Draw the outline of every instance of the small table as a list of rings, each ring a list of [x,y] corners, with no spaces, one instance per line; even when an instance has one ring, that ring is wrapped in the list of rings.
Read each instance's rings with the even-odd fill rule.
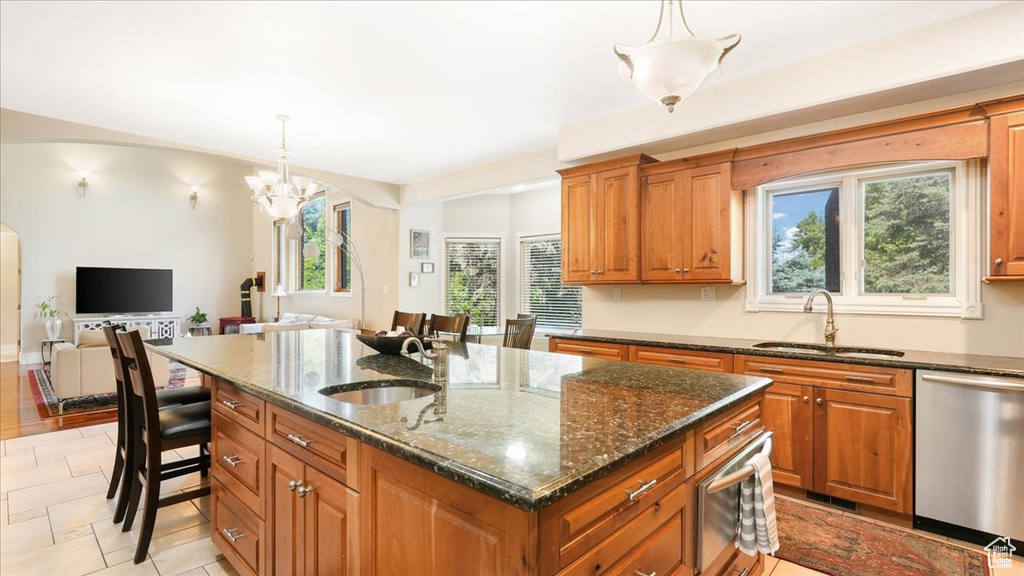
[[[205,336],[212,335],[212,328],[208,324],[203,326],[193,326],[188,329],[188,334],[192,336]]]
[[[52,355],[52,348],[54,344],[59,343],[64,343],[66,340],[58,338],[59,339],[45,339],[41,340],[40,347],[41,356],[43,361],[43,365],[46,366],[51,363]],[[47,358],[45,352],[48,348],[51,358]]]
[[[242,324],[248,324],[255,323],[256,319],[252,317],[236,316],[238,317],[221,317],[219,320],[219,333],[223,335],[227,333],[237,333],[240,331],[238,327]],[[234,327],[234,330],[230,332],[226,332],[226,328]]]

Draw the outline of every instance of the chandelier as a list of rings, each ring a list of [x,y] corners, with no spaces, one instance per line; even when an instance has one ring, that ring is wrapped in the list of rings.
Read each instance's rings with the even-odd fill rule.
[[[253,193],[252,200],[276,219],[294,217],[309,198],[320,189],[310,178],[291,177],[288,158],[290,151],[286,146],[285,125],[290,118],[284,115],[278,115],[277,118],[282,124],[281,146],[278,150],[278,164],[277,171],[260,171],[257,176],[246,176],[245,180]]]
[[[682,0],[679,0],[679,15],[687,35],[674,35],[672,14],[675,0],[662,0],[657,27],[647,43],[635,47],[619,44],[613,48],[620,61],[619,71],[623,78],[631,82],[647,97],[662,104],[672,113],[676,104],[696,91],[708,74],[718,67],[726,55],[738,45],[741,39],[740,34],[733,34],[716,39],[695,35],[687,24],[682,8]],[[665,33],[660,37],[663,21],[667,23]]]

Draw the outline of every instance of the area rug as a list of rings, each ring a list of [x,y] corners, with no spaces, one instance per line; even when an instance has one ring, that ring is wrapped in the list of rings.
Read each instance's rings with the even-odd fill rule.
[[[929,538],[907,530],[903,530],[812,506],[786,498],[776,498],[780,547],[777,553],[779,558],[835,576],[983,576],[989,575],[986,558],[982,553]]]
[[[116,409],[117,398],[115,393],[108,393],[76,397],[65,399],[62,412],[59,406],[59,401],[52,385],[49,368],[30,370],[28,374],[30,387],[40,418],[46,418],[104,411],[112,411]],[[169,378],[167,388],[176,388],[184,386],[187,376],[187,370],[185,366],[175,362],[171,362],[169,372]]]

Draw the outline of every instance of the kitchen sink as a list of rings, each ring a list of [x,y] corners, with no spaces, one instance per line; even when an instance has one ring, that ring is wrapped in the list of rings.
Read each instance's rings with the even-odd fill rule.
[[[373,405],[388,404],[417,399],[437,393],[441,390],[440,386],[423,381],[407,379],[391,379],[389,380],[376,380],[355,382],[343,385],[332,386],[320,389],[319,393],[344,403],[362,405]]]
[[[897,350],[850,346],[837,346],[831,349],[822,344],[771,341],[754,344],[754,348],[775,350],[786,352],[815,353],[829,355],[874,358],[893,358],[903,357],[905,353]]]

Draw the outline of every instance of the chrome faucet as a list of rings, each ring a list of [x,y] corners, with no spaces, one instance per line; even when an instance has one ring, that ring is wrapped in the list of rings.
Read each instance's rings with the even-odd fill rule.
[[[806,314],[813,311],[813,300],[819,294],[824,295],[827,301],[827,317],[824,332],[825,345],[829,348],[835,347],[836,334],[838,330],[835,326],[834,317],[833,300],[831,294],[826,289],[816,289],[810,293],[805,303],[803,310]]]
[[[432,382],[444,385],[447,381],[447,346],[440,338],[426,339],[432,343],[433,353],[428,353],[424,348],[423,343],[418,337],[409,337],[403,343],[401,351],[402,355],[408,356],[410,354],[409,349],[410,345],[414,343],[418,347],[421,358],[430,359],[433,365],[433,373]]]

